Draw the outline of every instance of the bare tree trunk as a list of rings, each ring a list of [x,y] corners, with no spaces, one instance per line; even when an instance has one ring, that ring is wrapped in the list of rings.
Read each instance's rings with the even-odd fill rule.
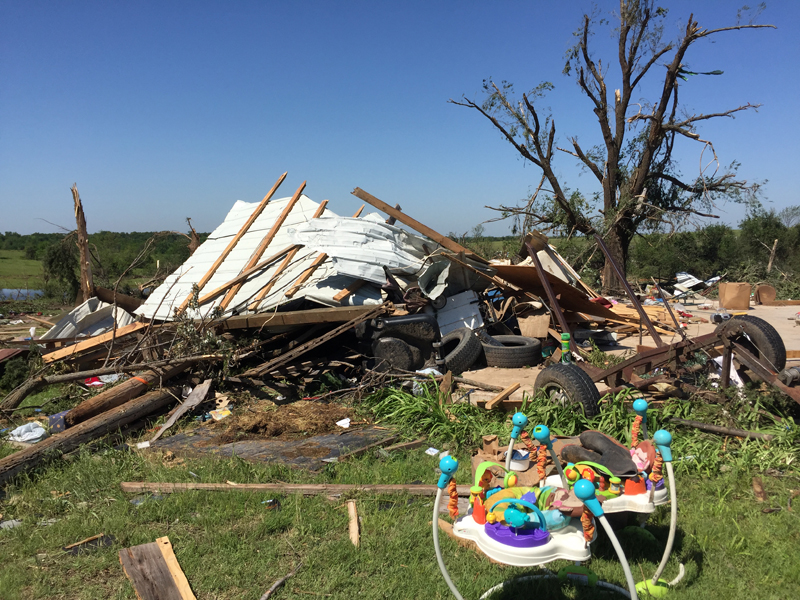
[[[74,184],[71,189],[73,197],[78,239],[77,244],[80,252],[81,290],[81,303],[86,301],[94,295],[94,289],[89,251],[88,242],[87,226],[81,201],[76,184]]]
[[[779,240],[775,238],[770,254],[770,256],[767,268],[767,273],[770,273],[772,269],[773,264],[775,257],[777,246]]]
[[[629,242],[621,237],[617,230],[613,228],[603,238],[611,256],[617,264],[623,275],[627,277],[627,259]],[[605,294],[614,294],[625,293],[624,288],[618,278],[610,261],[606,259],[603,270],[602,281],[602,289]]]

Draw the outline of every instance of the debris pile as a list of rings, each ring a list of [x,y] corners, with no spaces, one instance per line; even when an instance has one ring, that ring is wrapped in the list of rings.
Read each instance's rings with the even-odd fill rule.
[[[332,411],[319,408],[340,394],[362,394],[394,381],[408,384],[433,377],[448,395],[456,384],[497,393],[485,408],[503,405],[519,385],[496,386],[458,376],[476,365],[507,368],[528,367],[547,362],[535,385],[555,401],[579,403],[590,416],[599,410],[598,382],[614,392],[626,388],[647,389],[658,383],[679,390],[681,374],[691,368],[698,352],[717,361],[721,388],[730,384],[732,367],[768,382],[800,402],[792,377],[782,376],[787,356],[777,331],[752,316],[727,320],[714,332],[690,340],[681,325],[693,316],[674,300],[717,282],[694,282],[681,274],[673,297],[654,282],[645,306],[623,278],[630,304],[603,297],[587,285],[540,232],[528,233],[517,256],[489,261],[357,187],[352,194],[366,203],[352,216],[340,216],[304,195],[305,181],[291,197],[272,199],[287,174],[283,174],[260,203],[236,202],[221,225],[144,301],[88,285],[93,295],[38,339],[6,344],[20,349],[34,343],[42,355],[43,368],[0,402],[0,408],[8,417],[29,395],[56,383],[83,381],[102,390],[70,409],[48,417],[52,435],[0,461],[0,483],[42,461],[50,450],[65,452],[114,430],[142,428],[148,419],[166,413],[166,422],[148,444],[167,444],[162,434],[182,417],[221,423],[189,443],[195,451],[241,441],[258,432],[277,439],[294,433],[338,436],[334,423],[353,416],[344,409]],[[308,457],[334,461],[345,448],[370,447],[392,437],[365,422],[361,438],[351,429],[344,444],[324,439]],[[639,346],[639,353],[609,366],[596,366],[591,359],[597,345],[610,345],[635,334],[650,336],[655,347]],[[254,416],[230,418],[232,406],[209,392],[215,386],[270,400]],[[282,427],[282,406],[303,399],[292,411],[307,407],[326,422]],[[598,248],[611,259],[601,236],[595,236]],[[363,213],[367,203],[383,213]],[[681,340],[668,344],[662,336],[677,336]]]

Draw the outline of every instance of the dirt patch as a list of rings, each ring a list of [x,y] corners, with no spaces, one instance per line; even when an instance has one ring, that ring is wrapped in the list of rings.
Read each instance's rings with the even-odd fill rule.
[[[353,417],[352,409],[336,404],[325,404],[309,401],[299,401],[294,403],[273,408],[260,412],[247,412],[231,417],[224,422],[226,430],[214,439],[212,443],[219,444],[248,439],[277,438],[275,439],[291,440],[343,430],[334,424],[338,421],[348,417]]]

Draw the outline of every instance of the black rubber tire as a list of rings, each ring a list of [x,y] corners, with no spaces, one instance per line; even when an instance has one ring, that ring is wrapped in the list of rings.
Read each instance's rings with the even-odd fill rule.
[[[542,361],[541,350],[541,343],[539,339],[513,335],[492,336],[494,343],[488,343],[482,342],[482,347],[488,366],[504,368],[518,368],[535,365]]]
[[[482,346],[480,342],[473,332],[473,331],[467,328],[459,328],[441,338],[441,351],[444,358],[445,365],[447,369],[455,374],[459,374],[469,369],[476,361],[480,355]]]
[[[719,325],[717,331],[724,330],[728,328],[741,326],[744,334],[731,338],[759,358],[768,361],[765,366],[778,372],[782,371],[786,364],[786,350],[783,340],[775,328],[767,322],[760,318],[748,315],[738,315]]]
[[[542,391],[553,401],[562,403],[566,405],[573,404],[581,405],[587,417],[596,416],[600,411],[599,405],[600,395],[595,384],[586,372],[576,365],[558,363],[547,367],[540,372],[535,383],[535,388]]]

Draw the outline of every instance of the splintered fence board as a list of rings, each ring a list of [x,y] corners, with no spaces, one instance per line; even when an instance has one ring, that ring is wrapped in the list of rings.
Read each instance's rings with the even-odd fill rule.
[[[125,573],[132,583],[137,596],[141,600],[196,600],[187,580],[177,561],[168,537],[162,537],[151,543],[144,544],[120,550],[119,557]]]

